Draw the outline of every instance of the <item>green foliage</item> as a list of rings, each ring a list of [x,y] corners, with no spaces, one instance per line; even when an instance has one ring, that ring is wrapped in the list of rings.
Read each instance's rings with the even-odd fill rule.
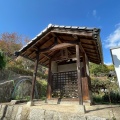
[[[109,65],[109,66],[102,64],[104,65],[98,65],[91,63],[90,62],[90,66],[91,80],[91,88],[93,95],[93,101],[96,103],[120,103],[120,95],[119,88],[117,83],[117,79],[116,76],[107,77],[109,76],[107,76],[110,71],[114,71],[114,67],[113,65]]]
[[[114,66],[115,65],[107,65],[108,70],[111,71],[115,71]]]
[[[1,69],[5,68],[6,64],[6,62],[4,54],[1,50],[0,52],[0,69]]]
[[[96,78],[92,78],[91,81],[91,88],[93,95],[93,101],[96,103],[120,103],[120,93],[118,85],[116,79],[111,78],[115,81],[110,82],[112,81],[106,77],[102,78],[104,79],[98,78],[94,77]]]
[[[46,80],[37,78],[36,85],[38,93],[39,96],[38,96],[41,100],[45,100],[46,98],[46,96],[47,84]],[[13,99],[20,100],[24,100],[29,101],[30,99],[30,95],[29,97],[28,93],[25,93],[28,95],[24,95],[26,94],[23,92],[26,92],[21,90],[25,89],[24,85],[25,87],[25,84],[22,84],[18,86],[17,89],[16,91],[15,89],[15,96],[14,94]]]
[[[100,78],[102,77],[98,78],[91,78],[91,84],[93,93],[95,91],[99,91],[101,89],[109,89],[110,86],[114,91],[117,91],[119,87],[118,86],[117,80],[115,79],[113,79],[112,83],[110,78],[109,80],[107,77]]]
[[[31,69],[26,69],[15,66],[12,66],[7,68],[12,71],[17,73],[18,74],[30,76],[33,76],[33,71],[29,70]],[[47,75],[45,75],[39,71],[37,72],[37,76],[43,79],[46,79],[47,77]]]
[[[90,73],[96,76],[101,76],[102,73],[104,73],[104,75],[108,73],[109,71],[108,67],[106,66],[108,65],[102,64],[99,65],[92,63],[91,62],[89,68],[90,66]]]
[[[47,81],[43,79],[44,80],[38,79],[37,80],[37,87],[39,83],[40,87],[39,90],[40,88],[40,97],[42,100],[46,98],[46,94],[47,86]]]
[[[107,92],[104,94],[103,95],[99,94],[93,94],[93,99],[94,103],[104,103],[102,104],[106,103],[110,104],[109,98],[110,96],[111,102],[111,103],[118,104],[119,103],[120,105],[120,94],[117,90],[116,92],[111,91],[110,94]]]
[[[92,96],[94,104],[95,103],[103,103],[102,96],[98,94],[93,94]]]

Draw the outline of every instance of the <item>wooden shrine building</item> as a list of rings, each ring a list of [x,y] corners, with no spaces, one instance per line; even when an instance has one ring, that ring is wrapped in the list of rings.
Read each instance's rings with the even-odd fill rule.
[[[51,25],[51,24],[33,39],[25,46],[17,52],[16,53],[17,56],[22,56],[35,62],[35,67],[33,76],[32,89],[31,96],[31,100],[33,100],[34,92],[34,87],[36,79],[37,70],[38,64],[40,64],[49,68],[48,77],[47,98],[48,100],[55,99],[59,99],[72,101],[74,100],[78,101],[78,103],[82,105],[84,101],[88,101],[91,102],[90,80],[89,73],[89,62],[94,62],[92,63],[100,64],[103,62],[102,51],[100,36],[100,29],[94,28],[83,27],[73,26],[67,26]]]

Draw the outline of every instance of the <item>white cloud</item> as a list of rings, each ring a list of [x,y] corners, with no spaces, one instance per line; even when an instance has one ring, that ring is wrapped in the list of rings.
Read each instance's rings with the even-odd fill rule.
[[[120,46],[120,23],[115,26],[118,27],[114,30],[116,31],[114,31],[109,35],[105,41],[106,42],[106,46],[104,47],[109,48],[119,46]]]
[[[94,9],[92,13],[95,18],[97,14],[97,13],[96,9],[95,11]]]
[[[113,63],[109,62],[105,63],[107,62],[104,62],[105,65],[113,65]]]

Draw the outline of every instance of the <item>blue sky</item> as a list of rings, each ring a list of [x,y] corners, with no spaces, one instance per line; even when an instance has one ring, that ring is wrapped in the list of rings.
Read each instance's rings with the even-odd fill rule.
[[[120,45],[120,0],[0,0],[0,34],[6,32],[11,32],[9,33],[15,32],[27,36],[31,39],[33,38],[50,23],[59,25],[80,26],[92,27],[96,27],[101,29],[101,33],[100,33],[102,44],[104,59],[104,63],[108,64],[112,63],[110,52],[110,48],[115,46],[115,47]]]

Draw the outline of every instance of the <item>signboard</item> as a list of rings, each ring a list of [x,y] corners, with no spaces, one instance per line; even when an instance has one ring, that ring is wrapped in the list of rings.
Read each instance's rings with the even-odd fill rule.
[[[119,88],[120,86],[120,47],[118,47],[110,49],[113,62],[117,76],[119,84]]]

